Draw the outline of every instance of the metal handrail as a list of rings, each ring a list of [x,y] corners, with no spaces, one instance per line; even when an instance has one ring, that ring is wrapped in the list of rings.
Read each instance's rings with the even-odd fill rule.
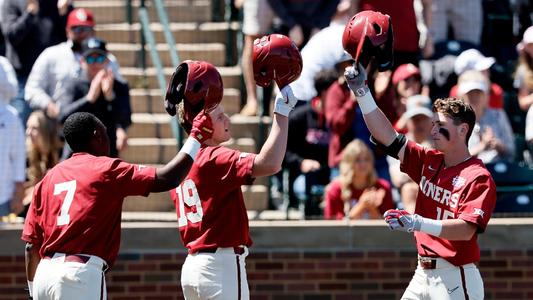
[[[156,71],[156,75],[160,91],[163,96],[166,92],[167,84],[164,74],[163,68],[159,54],[157,50],[154,36],[150,28],[150,23],[148,13],[143,1],[141,1],[141,6],[139,9],[139,18],[142,30],[141,43],[141,56],[143,56],[145,44],[148,44],[152,61]],[[154,0],[160,23],[161,23],[165,34],[165,38],[168,45],[172,64],[176,66],[179,64],[179,59],[175,45],[175,42],[169,29],[168,20],[163,4],[161,0]],[[176,140],[178,149],[182,147],[182,132],[178,124],[177,119],[173,117],[170,122],[171,128],[174,136]],[[143,68],[147,67],[143,62]]]

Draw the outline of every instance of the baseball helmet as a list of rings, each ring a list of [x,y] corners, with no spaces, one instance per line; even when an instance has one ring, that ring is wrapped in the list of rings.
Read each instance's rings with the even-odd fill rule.
[[[212,111],[219,104],[222,99],[223,93],[223,82],[220,74],[212,64],[204,61],[197,61],[187,60],[178,65],[176,69],[172,75],[168,85],[165,97],[165,108],[170,115],[176,115],[176,106],[184,100],[185,114],[184,119],[192,123],[196,114],[203,109],[207,112]]]
[[[391,70],[393,63],[393,39],[392,24],[390,20],[390,16],[375,11],[367,10],[358,13],[352,17],[346,25],[343,34],[342,40],[343,48],[353,57],[355,61],[361,63],[365,68],[369,63],[374,56],[377,61],[379,71]]]
[[[272,80],[276,81],[279,88],[282,88],[295,80],[300,76],[302,69],[302,59],[299,51],[295,44],[286,36],[279,34],[270,34],[255,40],[253,47],[253,61],[254,79],[259,86],[265,87],[269,85]]]

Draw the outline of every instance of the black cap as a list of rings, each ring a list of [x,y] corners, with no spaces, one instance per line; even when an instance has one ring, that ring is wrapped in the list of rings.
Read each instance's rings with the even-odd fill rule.
[[[92,37],[87,39],[82,42],[82,48],[81,46],[82,54],[85,58],[86,57],[92,54],[96,53],[104,55],[107,55],[106,42],[103,40],[96,38]]]

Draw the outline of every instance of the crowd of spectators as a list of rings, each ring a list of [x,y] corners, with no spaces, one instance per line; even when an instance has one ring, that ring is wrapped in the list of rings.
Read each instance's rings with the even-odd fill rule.
[[[120,73],[116,58],[106,50],[106,42],[95,37],[95,21],[91,10],[73,7],[72,0],[44,1],[40,0],[0,0],[0,21],[3,40],[0,58],[0,136],[0,170],[0,215],[17,214],[24,216],[31,200],[33,188],[44,176],[47,171],[72,154],[62,135],[61,125],[71,113],[82,111],[94,113],[106,125],[111,144],[111,156],[116,157],[127,145],[127,129],[131,124],[131,113],[129,87]]]

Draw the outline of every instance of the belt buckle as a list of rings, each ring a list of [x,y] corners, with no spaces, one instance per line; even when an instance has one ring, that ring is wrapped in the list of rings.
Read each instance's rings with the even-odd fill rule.
[[[436,269],[436,259],[428,257],[419,257],[420,266],[424,269]]]

